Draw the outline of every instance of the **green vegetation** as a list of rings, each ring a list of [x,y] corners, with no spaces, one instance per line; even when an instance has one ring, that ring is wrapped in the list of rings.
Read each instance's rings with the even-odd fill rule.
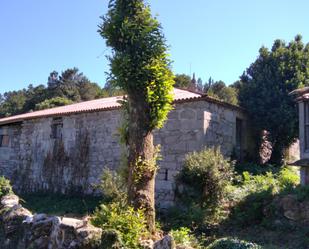
[[[257,136],[262,130],[266,130],[270,133],[269,140],[274,147],[272,155],[271,162],[277,164],[282,164],[283,160],[283,152],[285,148],[295,141],[298,136],[298,120],[297,105],[292,96],[288,96],[291,91],[301,87],[308,86],[309,80],[309,44],[303,44],[301,35],[297,35],[294,40],[287,44],[281,40],[275,40],[273,45],[270,50],[264,47],[259,50],[259,55],[255,62],[251,64],[242,76],[238,84],[240,105],[247,109],[251,119],[252,123],[255,127]]]
[[[8,181],[5,177],[1,176],[0,177],[0,198],[1,198],[6,195],[9,194],[13,193],[12,187],[9,180]]]
[[[41,110],[55,107],[62,106],[74,103],[74,102],[66,98],[60,97],[55,97],[53,98],[44,100],[44,101],[35,105],[35,110]]]
[[[299,187],[299,178],[297,170],[289,167],[279,168],[268,166],[262,170],[252,169],[258,165],[243,166],[243,168],[250,168],[252,173],[245,171],[237,174],[233,172],[233,163],[223,158],[218,149],[206,149],[200,152],[191,153],[186,158],[185,165],[178,178],[178,184],[182,189],[182,198],[178,198],[178,204],[166,214],[160,216],[160,225],[165,232],[169,232],[174,238],[177,245],[188,246],[197,249],[207,248],[211,249],[222,248],[251,248],[276,249],[283,248],[290,249],[294,248],[303,249],[307,248],[308,242],[307,235],[309,231],[305,223],[292,222],[284,217],[280,205],[282,199],[291,196],[298,202],[307,203],[309,199],[309,187]],[[22,195],[25,207],[36,213],[44,213],[63,216],[80,216],[91,214],[91,222],[104,230],[102,241],[103,248],[142,248],[139,244],[140,239],[147,239],[151,237],[147,229],[146,219],[144,210],[140,209],[136,210],[128,204],[127,193],[123,176],[105,169],[102,178],[102,182],[98,187],[104,189],[104,198],[82,197],[70,197],[58,195]],[[12,191],[7,179],[0,177],[0,188],[1,196]],[[190,185],[190,191],[184,191],[188,186],[184,185]],[[213,189],[209,193],[204,189]]]
[[[183,189],[181,195],[186,201],[190,201],[190,198],[194,203],[196,199],[201,207],[206,206],[209,208],[213,206],[218,206],[222,202],[225,192],[226,187],[233,178],[233,163],[230,162],[223,157],[219,149],[210,148],[210,149],[205,148],[205,149],[199,152],[195,152],[188,154],[185,160],[184,166],[178,177],[178,181],[183,185]]]
[[[31,84],[25,89],[17,91],[6,92],[0,95],[0,117],[9,116],[22,113],[65,105],[78,102],[90,100],[98,98],[118,95],[122,95],[123,91],[116,87],[112,87],[108,81],[103,89],[97,84],[92,82],[76,68],[66,70],[59,75],[56,71],[51,72],[48,78],[47,86],[43,85],[39,85],[35,87]]]
[[[223,238],[216,241],[207,247],[207,249],[262,249],[262,247],[254,243],[249,242],[236,239],[227,238]]]
[[[104,230],[115,230],[123,244],[126,248],[130,248],[135,249],[140,248],[139,239],[148,236],[146,225],[146,221],[143,210],[139,210],[135,211],[132,207],[125,206],[125,208],[118,203],[113,203],[109,204],[101,204],[99,208],[97,208],[92,217],[92,224],[96,226],[100,227]]]
[[[186,246],[196,248],[196,249],[201,247],[198,241],[192,233],[190,229],[185,227],[180,227],[179,229],[173,230],[170,231],[170,235],[174,238],[175,243],[180,246]]]
[[[98,197],[87,196],[83,197],[77,196],[68,196],[59,194],[43,193],[37,193],[33,194],[21,195],[21,198],[23,201],[22,205],[34,213],[43,213],[51,215],[66,216],[71,216],[69,217],[78,216],[78,217],[91,214],[95,209],[102,201],[102,198]]]
[[[200,152],[191,153],[186,158],[183,169],[178,176],[178,202],[176,206],[170,209],[168,213],[159,215],[163,230],[170,230],[177,239],[178,243],[186,243],[185,241],[194,241],[194,239],[201,242],[193,248],[213,248],[262,248],[266,249],[293,248],[306,248],[307,239],[305,234],[308,229],[302,224],[291,223],[283,215],[277,200],[293,195],[299,201],[306,202],[309,198],[309,188],[299,186],[299,178],[298,171],[291,167],[283,167],[263,166],[251,164],[236,165],[237,172],[233,172],[233,163],[224,159],[217,149],[206,149]],[[281,241],[282,233],[287,233],[285,239]],[[213,191],[205,192],[205,186]],[[250,169],[250,173],[242,169]],[[212,188],[213,183],[216,187]]]
[[[113,248],[112,245],[116,248],[140,248],[139,241],[140,238],[148,238],[149,234],[146,225],[146,220],[144,210],[140,209],[136,210],[128,204],[127,188],[126,183],[126,178],[118,172],[114,172],[106,168],[103,172],[100,183],[97,187],[104,193],[104,204],[101,204],[95,211],[92,216],[91,221],[93,225],[100,227],[107,232],[103,236],[102,240],[104,240],[103,244],[112,246],[107,248]]]
[[[99,33],[106,41],[106,45],[110,47],[113,51],[112,55],[109,59],[111,72],[110,75],[112,84],[121,89],[127,94],[127,98],[122,104],[126,112],[127,126],[123,131],[122,135],[125,139],[125,145],[128,146],[128,182],[129,202],[137,209],[144,209],[147,222],[147,226],[150,232],[155,232],[155,221],[154,184],[156,172],[156,158],[157,152],[153,144],[153,130],[162,127],[172,106],[173,97],[172,92],[174,81],[174,77],[170,67],[171,62],[168,55],[164,37],[161,26],[157,19],[152,17],[149,5],[142,0],[110,0],[108,13],[102,17],[103,22],[99,27]]]

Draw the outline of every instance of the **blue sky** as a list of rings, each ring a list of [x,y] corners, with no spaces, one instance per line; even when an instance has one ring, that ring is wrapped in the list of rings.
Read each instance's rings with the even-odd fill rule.
[[[205,81],[211,76],[216,80],[222,80],[229,84],[237,80],[242,73],[257,57],[259,48],[263,45],[271,47],[273,41],[278,38],[290,41],[298,33],[302,35],[304,42],[309,42],[309,1],[304,0],[191,0],[149,0],[154,14],[158,14],[168,43],[175,73],[184,73],[189,74],[194,72]],[[91,80],[103,86],[106,78],[105,72],[108,71],[108,63],[105,57],[110,51],[105,45],[104,41],[97,32],[97,26],[100,22],[99,16],[103,15],[107,10],[108,0],[0,0],[0,93],[10,90],[20,89],[30,84],[45,84],[50,71],[56,70],[60,72],[70,67],[76,66]]]

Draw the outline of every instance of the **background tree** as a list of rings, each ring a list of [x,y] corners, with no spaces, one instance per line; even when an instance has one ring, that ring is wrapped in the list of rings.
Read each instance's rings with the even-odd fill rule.
[[[186,88],[184,89],[188,88],[191,82],[191,77],[189,75],[183,74],[176,74],[175,77],[175,85],[173,86],[180,88]]]
[[[46,87],[43,85],[39,85],[35,87],[31,84],[30,84],[27,89],[25,94],[26,98],[25,102],[23,106],[23,113],[35,110],[38,103],[42,102],[48,97],[48,93]]]
[[[298,118],[296,104],[292,97],[287,94],[293,90],[308,85],[309,73],[309,45],[304,46],[301,36],[297,35],[294,40],[287,44],[280,40],[275,41],[271,50],[263,47],[259,50],[259,57],[250,66],[241,77],[241,83],[238,83],[240,104],[248,110],[253,125],[258,134],[263,130],[269,131],[269,138],[273,148],[271,162],[279,164],[282,162],[284,148],[294,142],[298,135]]]
[[[59,76],[58,72],[54,71],[51,73],[48,79],[48,88],[49,98],[59,97],[66,98],[74,102],[78,102],[83,101],[94,99],[101,96],[102,91],[100,87],[96,84],[90,82],[88,78],[81,73],[77,68],[71,68],[73,69],[68,69],[63,72]]]
[[[201,78],[198,78],[197,83],[197,91],[201,93],[203,92],[204,87],[203,82]]]
[[[209,96],[211,96],[220,100],[231,104],[236,105],[238,104],[238,93],[236,89],[234,87],[230,86],[226,86],[226,84],[222,81],[217,81],[215,82],[211,77],[208,83],[209,84],[205,84],[204,88],[206,92]]]
[[[26,89],[23,89],[23,90],[7,92],[3,94],[2,101],[2,102],[0,105],[0,116],[3,117],[9,116],[12,115],[19,114],[23,112],[23,107],[25,103],[26,99]]]
[[[174,82],[174,77],[169,67],[170,63],[167,53],[167,49],[159,22],[151,16],[150,8],[141,0],[111,0],[109,3],[109,11],[103,18],[103,24],[100,25],[99,32],[106,41],[107,45],[111,47],[113,51],[113,55],[110,59],[111,77],[115,85],[124,90],[127,94],[127,102],[123,104],[127,111],[128,118],[125,139],[128,146],[128,166],[129,170],[128,183],[128,190],[129,202],[136,208],[143,208],[146,214],[148,229],[153,233],[155,229],[155,219],[154,192],[156,168],[156,150],[153,144],[153,130],[162,126],[171,108],[172,96],[172,90]]]
[[[66,98],[60,97],[55,97],[53,98],[44,100],[44,101],[39,103],[35,105],[35,110],[40,110],[52,108],[66,105],[74,103],[74,102]]]
[[[40,109],[45,109],[77,102],[91,100],[97,98],[111,96],[117,94],[121,95],[120,92],[112,89],[102,89],[98,84],[90,82],[87,77],[80,73],[76,67],[72,69],[67,69],[59,75],[56,71],[51,72],[48,78],[47,87],[42,84],[37,86],[29,85],[27,89],[23,89],[18,91],[11,91],[0,95],[0,117],[10,116],[17,114],[24,113]]]

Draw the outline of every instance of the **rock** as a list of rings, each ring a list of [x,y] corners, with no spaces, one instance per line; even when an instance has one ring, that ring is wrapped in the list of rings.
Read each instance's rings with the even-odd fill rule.
[[[19,198],[15,195],[6,195],[1,200],[1,207],[4,209],[0,215],[2,230],[4,231],[4,237],[5,241],[3,245],[0,245],[0,249],[19,248],[54,249],[99,249],[101,245],[101,241],[102,229],[93,226],[89,224],[84,220],[69,218],[62,218],[55,216],[49,216],[45,214],[37,214],[33,215],[30,211],[22,207],[19,203]]]
[[[283,210],[283,215],[288,219],[293,221],[297,221],[301,219],[300,205],[296,197],[292,195],[286,195],[280,200],[280,204]]]
[[[154,249],[175,249],[176,247],[175,248],[175,243],[173,237],[169,235],[167,235],[160,240],[155,242],[153,248]]]
[[[292,224],[309,224],[309,201],[299,201],[296,195],[289,194],[289,195],[275,197],[272,202],[263,209],[263,214],[267,217],[271,218],[275,218],[277,223],[279,222],[284,223],[284,218]]]
[[[144,240],[140,241],[140,245],[141,245],[143,249],[153,249],[154,245],[154,244],[153,240],[149,239],[148,240]]]
[[[2,209],[3,208],[12,208],[14,206],[19,204],[19,197],[13,194],[11,194],[4,196],[1,200],[1,204],[0,208]]]
[[[19,246],[23,244],[22,240],[25,230],[24,231],[23,221],[32,215],[30,211],[24,208],[20,205],[14,201],[13,201],[8,204],[3,202],[5,202],[2,198],[1,202],[4,206],[5,207],[4,211],[1,215],[0,220],[1,218],[0,226],[1,224],[4,235],[3,233],[4,240],[5,238],[5,243],[2,248],[6,249],[7,248],[19,248]],[[13,200],[9,198],[5,198],[11,200]]]

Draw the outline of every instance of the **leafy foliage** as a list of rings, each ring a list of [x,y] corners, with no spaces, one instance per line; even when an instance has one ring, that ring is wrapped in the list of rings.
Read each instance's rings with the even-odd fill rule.
[[[0,179],[0,198],[1,198],[6,195],[9,194],[13,193],[12,187],[9,180],[7,179],[3,176],[1,176]]]
[[[109,202],[117,202],[125,204],[127,203],[127,185],[123,176],[119,173],[106,168],[107,169],[104,169],[102,174],[100,183],[97,187],[101,190],[104,196],[104,199]]]
[[[175,87],[184,88],[188,88],[191,82],[191,77],[189,75],[183,74],[176,74],[175,77]]]
[[[229,186],[226,198],[232,207],[234,207],[231,214],[231,219],[240,226],[243,225],[254,224],[263,222],[264,217],[263,208],[273,200],[274,196],[283,193],[294,191],[295,187],[299,184],[299,177],[293,169],[289,168],[283,168],[277,173],[267,172],[264,174],[253,176],[247,172],[243,172],[243,179],[238,186]]]
[[[192,234],[189,228],[185,227],[180,227],[179,229],[175,230],[171,230],[170,233],[174,240],[177,245],[186,246],[190,246],[196,248],[195,246],[199,245],[198,244],[195,237]]]
[[[217,240],[207,247],[207,249],[262,249],[262,247],[254,243],[241,240],[237,239],[229,238],[224,238]]]
[[[25,105],[26,99],[26,91],[24,88],[23,90],[17,91],[7,92],[3,94],[2,99],[0,105],[0,116],[4,117],[9,116],[15,114],[19,114],[23,112],[23,106]]]
[[[60,106],[77,102],[90,100],[101,97],[106,97],[120,93],[117,89],[113,89],[107,88],[101,89],[98,84],[90,82],[76,67],[72,69],[67,69],[59,75],[57,71],[53,71],[48,78],[47,87],[44,85],[39,85],[35,87],[31,84],[29,85],[27,89],[16,91],[7,92],[2,95],[0,93],[0,117],[9,116],[27,112]]]
[[[71,69],[68,69],[61,73],[60,75],[55,71],[51,73],[48,79],[48,84],[49,98],[59,97],[66,98],[74,102],[84,101],[94,99],[101,96],[101,88],[97,84],[89,82],[88,78],[81,73],[79,71],[76,67]]]
[[[206,91],[205,91],[208,95],[223,101],[234,105],[238,105],[238,95],[236,89],[232,87],[228,86],[222,81],[218,81],[214,82],[211,82],[209,83]]]
[[[44,101],[35,105],[35,110],[41,110],[51,108],[62,106],[66,105],[71,104],[74,102],[66,98],[60,97],[55,97],[53,98],[44,100]]]
[[[136,211],[131,207],[123,206],[118,203],[113,203],[105,205],[103,204],[98,208],[97,208],[93,215],[92,220],[93,225],[100,227],[104,230],[108,230],[112,229],[118,231],[120,239],[123,243],[126,248],[130,248],[134,249],[136,248],[140,248],[139,242],[139,238],[143,237],[148,235],[145,220],[144,213],[141,209]]]
[[[199,152],[195,152],[188,154],[185,160],[184,166],[178,177],[178,181],[183,184],[189,188],[188,193],[184,193],[185,198],[191,197],[196,200],[199,200],[200,204],[203,206],[207,205],[208,207],[213,206],[217,206],[222,200],[224,196],[226,186],[228,185],[233,178],[233,163],[232,163],[224,158],[219,149],[212,148],[208,149],[205,149]]]
[[[273,146],[272,162],[280,164],[283,158],[283,149],[293,143],[298,134],[298,118],[296,104],[292,97],[288,95],[291,91],[309,84],[309,43],[305,46],[300,35],[297,35],[294,40],[287,44],[281,40],[276,40],[273,45],[271,51],[263,46],[259,51],[259,55],[255,62],[250,65],[250,66],[241,77],[241,81],[238,85],[239,89],[239,100],[241,105],[248,110],[252,123],[257,131],[267,130],[270,134],[269,139]]]
[[[99,32],[106,40],[107,45],[113,48],[113,57],[110,57],[111,75],[111,82],[128,93],[129,99],[135,106],[139,102],[145,105],[144,110],[147,116],[146,125],[151,130],[158,127],[162,127],[164,121],[171,107],[172,97],[171,93],[174,82],[172,73],[169,67],[170,61],[168,58],[167,49],[160,25],[156,18],[152,18],[150,8],[141,0],[136,1],[120,0],[111,0],[109,4],[109,11],[107,15],[102,18],[104,22],[100,26]]]
[[[125,144],[128,145],[128,192],[129,201],[136,208],[144,208],[147,215],[146,214],[148,230],[154,232],[155,226],[154,193],[154,181],[156,172],[155,161],[156,158],[152,132],[156,128],[161,128],[167,118],[168,112],[172,109],[174,76],[170,68],[170,61],[161,27],[157,19],[152,17],[150,7],[142,0],[110,0],[108,13],[102,17],[103,22],[99,27],[98,31],[102,37],[106,39],[106,45],[112,48],[112,55],[109,59],[111,71],[110,76],[110,83],[124,91],[128,97],[122,102],[123,108],[127,113],[127,127],[120,129],[127,134],[122,134],[122,138],[126,139]]]

